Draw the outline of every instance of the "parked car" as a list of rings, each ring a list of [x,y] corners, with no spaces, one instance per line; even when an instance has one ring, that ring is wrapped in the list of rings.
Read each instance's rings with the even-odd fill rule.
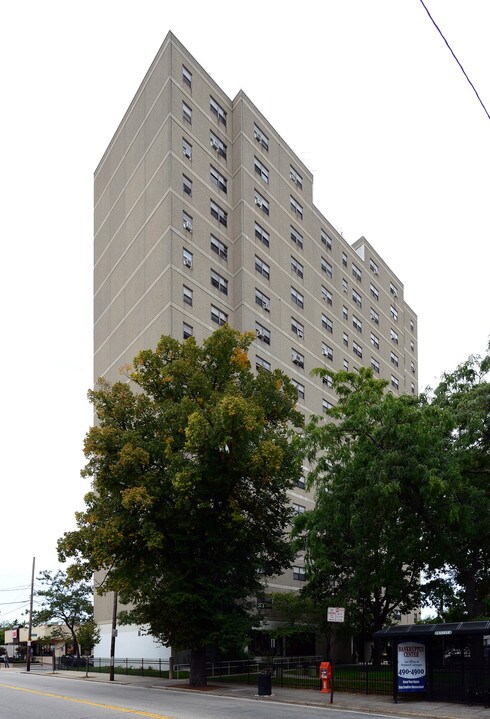
[[[88,657],[82,656],[78,657],[75,655],[65,655],[60,658],[60,669],[68,669],[87,666],[87,658],[89,666],[94,666],[94,661],[93,657]]]

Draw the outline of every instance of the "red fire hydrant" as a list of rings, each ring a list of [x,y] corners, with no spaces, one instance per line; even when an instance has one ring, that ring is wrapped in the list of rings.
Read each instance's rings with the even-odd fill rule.
[[[332,666],[330,662],[322,662],[320,665],[321,693],[331,693]]]

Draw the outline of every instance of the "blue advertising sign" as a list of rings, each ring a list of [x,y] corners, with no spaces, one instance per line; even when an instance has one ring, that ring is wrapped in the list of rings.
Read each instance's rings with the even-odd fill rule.
[[[426,685],[426,662],[425,645],[417,642],[406,642],[398,643],[397,652],[397,664],[398,692],[416,692],[425,691]]]

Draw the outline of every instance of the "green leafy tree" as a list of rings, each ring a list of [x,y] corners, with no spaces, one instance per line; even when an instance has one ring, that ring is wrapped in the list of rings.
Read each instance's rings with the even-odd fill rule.
[[[286,656],[287,640],[314,634],[319,631],[322,621],[322,613],[319,607],[314,603],[313,599],[299,592],[274,592],[270,597],[271,611],[270,615],[278,624],[276,628],[268,630],[268,634],[273,638],[282,642],[282,653]]]
[[[286,531],[291,515],[286,492],[301,475],[301,457],[292,427],[301,425],[302,417],[296,411],[297,392],[287,377],[278,371],[253,374],[246,354],[254,336],[250,333],[242,335],[224,325],[199,346],[192,337],[182,343],[163,336],[155,351],[143,351],[136,357],[130,377],[136,389],[128,383],[100,384],[89,394],[99,421],[86,436],[85,451],[88,462],[83,474],[93,478],[93,490],[85,496],[86,510],[77,515],[78,530],[66,534],[59,542],[60,559],[74,558],[73,572],[79,576],[89,571],[104,570],[105,578],[101,591],[118,590],[121,601],[129,605],[123,620],[149,626],[152,634],[164,643],[191,650],[191,685],[205,685],[206,646],[213,644],[223,649],[241,642],[256,618],[251,600],[262,589],[262,579],[280,573],[291,562],[292,554]]]
[[[371,369],[360,368],[360,373],[316,371],[319,375],[330,374],[338,399],[336,406],[327,412],[328,419],[314,418],[307,428],[306,438],[310,460],[316,464],[309,481],[316,487],[316,508],[297,518],[295,532],[298,547],[305,551],[309,581],[307,591],[319,600],[334,596],[346,608],[351,623],[364,635],[382,628],[396,610],[406,612],[420,605],[420,572],[429,565],[428,537],[422,526],[443,486],[441,461],[447,444],[448,420],[443,411],[411,396],[395,396],[385,390],[388,382],[374,378]]]
[[[434,393],[432,404],[444,411],[450,420],[449,445],[451,461],[451,477],[434,517],[433,530],[439,537],[441,570],[439,574],[439,581],[445,581],[446,591],[448,587],[448,577],[452,582],[453,596],[447,601],[454,611],[463,604],[461,613],[470,619],[490,615],[490,384],[488,380],[490,369],[490,353],[483,357],[473,355],[453,372],[444,374]]]
[[[79,626],[76,632],[77,640],[82,654],[92,654],[94,646],[100,641],[100,629],[96,623],[92,620],[88,620]]]
[[[36,597],[41,599],[41,609],[34,611],[32,617],[33,625],[49,623],[55,621],[61,622],[66,626],[76,654],[81,655],[77,635],[80,626],[93,618],[92,585],[85,581],[73,582],[66,572],[59,570],[53,575],[51,571],[46,570],[40,573],[38,580],[44,588],[36,591]]]

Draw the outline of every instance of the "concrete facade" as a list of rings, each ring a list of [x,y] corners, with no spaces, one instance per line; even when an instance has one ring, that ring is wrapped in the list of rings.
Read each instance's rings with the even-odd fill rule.
[[[387,378],[394,393],[417,393],[417,317],[405,302],[403,284],[364,237],[350,246],[313,203],[313,175],[241,90],[232,101],[172,34],[168,34],[97,168],[95,178],[94,375],[113,381],[120,379],[120,368],[129,364],[140,349],[154,348],[163,333],[181,340],[192,333],[199,343],[225,321],[240,331],[255,330],[257,337],[249,353],[253,366],[284,370],[298,387],[298,407],[306,416],[324,411],[336,401],[330,387],[309,373],[317,365],[337,370],[372,365],[376,376]],[[298,589],[304,580],[299,563],[269,588]],[[312,499],[300,485],[290,496],[299,513],[312,505]],[[96,620],[102,625],[109,623],[111,602],[104,598],[96,600]]]

